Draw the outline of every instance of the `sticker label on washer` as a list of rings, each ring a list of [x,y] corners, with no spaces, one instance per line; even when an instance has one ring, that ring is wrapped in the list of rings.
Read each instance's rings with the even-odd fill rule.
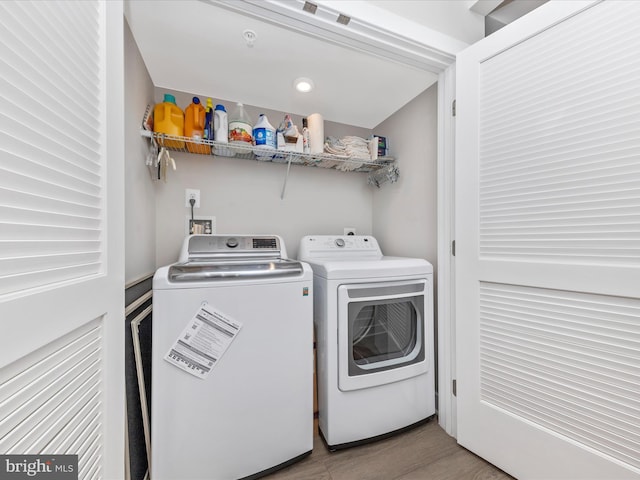
[[[242,324],[204,302],[165,356],[165,360],[199,378],[204,379],[216,365],[234,340],[241,329]]]

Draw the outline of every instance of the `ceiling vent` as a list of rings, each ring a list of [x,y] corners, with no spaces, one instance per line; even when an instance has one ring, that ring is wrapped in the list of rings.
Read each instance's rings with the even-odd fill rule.
[[[341,14],[340,13],[337,19],[337,23],[343,24],[344,25],[348,25],[349,21],[350,23],[351,18],[345,15]]]
[[[312,14],[315,14],[317,10],[317,5],[307,1],[304,3],[303,10]]]

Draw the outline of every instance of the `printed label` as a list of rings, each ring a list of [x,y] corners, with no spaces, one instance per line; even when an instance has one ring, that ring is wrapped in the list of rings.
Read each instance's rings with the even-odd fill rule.
[[[252,126],[244,122],[233,121],[229,123],[229,141],[238,141],[252,143],[252,136],[251,134]]]
[[[48,455],[44,454],[38,455],[3,455],[0,455],[0,480],[25,480],[29,479],[66,480],[78,480],[78,455]]]
[[[199,378],[204,379],[213,369],[235,339],[243,324],[216,310],[205,301],[167,353],[164,358],[168,362]]]
[[[262,146],[271,147],[275,148],[276,144],[276,139],[273,130],[268,129],[264,128],[254,128],[253,133],[254,137],[256,146]]]

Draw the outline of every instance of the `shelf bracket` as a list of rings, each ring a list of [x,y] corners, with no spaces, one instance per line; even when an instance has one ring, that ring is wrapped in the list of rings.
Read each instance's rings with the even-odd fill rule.
[[[289,154],[288,157],[287,167],[285,176],[283,186],[281,193],[281,200],[283,200],[285,195],[286,188],[290,170],[291,162],[292,164],[293,155]]]

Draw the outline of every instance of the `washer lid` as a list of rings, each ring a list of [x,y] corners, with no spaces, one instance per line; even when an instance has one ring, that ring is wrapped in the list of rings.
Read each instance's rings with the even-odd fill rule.
[[[283,259],[268,261],[235,262],[221,261],[204,263],[196,262],[173,265],[169,267],[168,277],[170,282],[190,282],[219,281],[255,279],[271,279],[277,277],[286,277],[299,276],[304,273],[304,268],[301,262]]]
[[[403,257],[383,256],[375,260],[364,259],[360,260],[356,259],[341,260],[335,259],[324,259],[306,260],[311,266],[315,275],[328,279],[358,279],[383,277],[415,276],[433,274],[433,268],[431,264],[424,259]]]

